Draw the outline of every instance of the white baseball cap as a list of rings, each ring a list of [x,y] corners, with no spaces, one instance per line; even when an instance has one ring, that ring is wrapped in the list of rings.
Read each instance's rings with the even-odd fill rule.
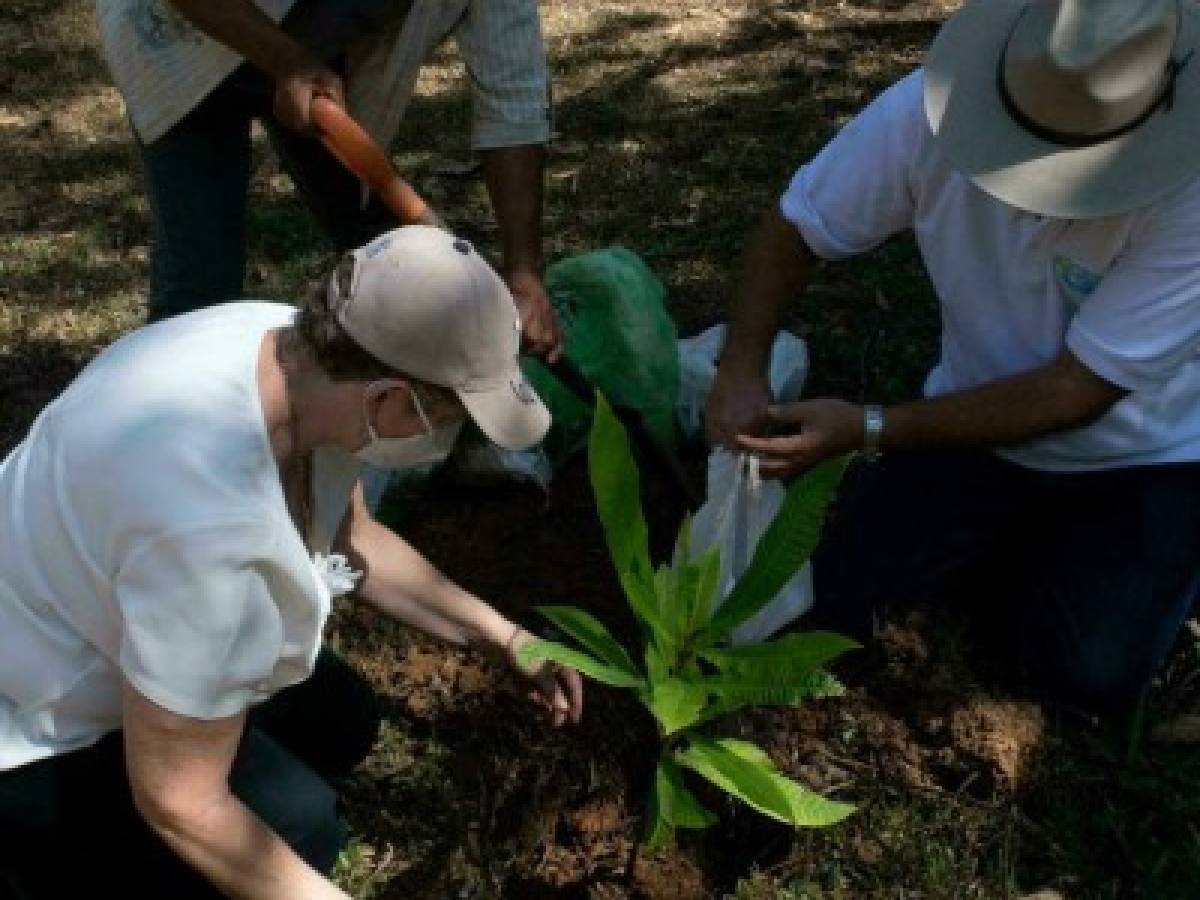
[[[453,390],[484,434],[499,446],[519,450],[541,441],[550,426],[550,414],[518,366],[521,324],[513,298],[501,278],[467,241],[438,228],[416,225],[398,228],[351,252],[354,269],[344,292],[335,278],[330,280],[328,301],[336,319],[354,341],[385,365],[421,380]]]

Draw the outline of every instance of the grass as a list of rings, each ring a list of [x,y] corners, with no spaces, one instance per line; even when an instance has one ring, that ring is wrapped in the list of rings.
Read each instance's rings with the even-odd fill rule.
[[[850,696],[796,715],[749,717],[746,729],[769,729],[793,773],[819,784],[832,770],[862,812],[834,832],[810,832],[712,893],[738,900],[864,898],[1006,898],[1046,887],[1073,899],[1192,898],[1200,881],[1200,762],[1194,748],[1151,741],[1156,724],[1197,711],[1198,647],[1184,639],[1147,708],[1147,728],[1130,756],[1128,727],[1048,717],[1027,780],[1015,789],[996,784],[987,761],[965,754],[947,734],[956,713],[993,689],[961,639],[916,629],[930,638],[929,664],[893,646],[865,665]],[[542,9],[555,78],[557,139],[547,175],[546,242],[549,257],[620,243],[640,252],[668,284],[670,308],[685,335],[721,319],[744,236],[796,166],[868,98],[915,63],[951,3],[892,0],[742,0],[712,3],[550,1]],[[333,639],[367,672],[387,699],[387,726],[367,766],[345,789],[355,836],[339,863],[337,878],[355,897],[660,897],[624,870],[636,820],[605,830],[580,816],[614,806],[635,817],[640,743],[619,701],[599,690],[590,694],[587,730],[548,736],[481,660],[413,638],[362,613],[340,613]],[[84,0],[14,1],[0,6],[0,142],[8,177],[0,183],[0,453],[14,446],[38,411],[98,349],[142,321],[150,229],[135,155],[117,94],[97,53],[91,4]],[[562,598],[563,584],[603,600],[610,586],[585,487],[578,475],[563,474],[549,509],[526,497],[480,497],[448,486],[414,503],[412,540],[469,587],[508,608]],[[913,395],[937,349],[937,308],[911,239],[904,238],[857,262],[824,270],[784,323],[807,338],[814,363],[808,391],[889,401]],[[481,247],[496,249],[496,235],[479,178],[439,176],[443,163],[467,158],[464,83],[452,52],[444,50],[426,71],[394,156],[418,188]],[[328,263],[328,248],[261,140],[256,138],[247,291],[259,297],[295,298]],[[683,885],[692,867],[720,855],[720,842],[684,841],[664,883]],[[744,833],[756,835],[754,820],[737,820]]]

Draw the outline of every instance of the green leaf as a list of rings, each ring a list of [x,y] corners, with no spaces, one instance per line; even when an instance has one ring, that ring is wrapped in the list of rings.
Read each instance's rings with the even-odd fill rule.
[[[855,810],[852,805],[826,799],[812,792],[778,772],[767,755],[754,745],[730,739],[715,740],[695,734],[687,747],[676,752],[675,759],[679,764],[696,772],[729,793],[766,815],[797,826],[826,826],[841,820]]]
[[[727,648],[708,648],[699,652],[702,658],[718,668],[718,673],[703,679],[702,683],[713,699],[701,718],[706,721],[747,705],[794,705],[807,698],[833,695],[841,692],[841,686],[833,677],[818,668],[845,651],[859,646],[855,641],[840,635],[824,632],[810,632],[790,635],[766,643]]]
[[[691,735],[688,746],[676,751],[675,760],[678,764],[695,772],[727,792],[767,815],[789,823],[791,815],[791,806],[788,798],[771,777],[773,772],[763,765],[746,760],[723,747],[721,742],[699,735]]]
[[[772,772],[777,785],[789,799],[793,816],[792,823],[804,826],[822,827],[834,824],[850,815],[855,809],[854,805],[827,799],[780,773],[767,753],[753,743],[727,738],[718,742],[727,750],[742,759],[768,769]]]
[[[674,601],[675,613],[678,618],[678,630],[683,640],[693,626],[697,604],[697,598],[703,574],[701,566],[698,562],[682,565],[677,572]]]
[[[670,758],[665,756],[659,759],[649,803],[650,826],[644,844],[651,851],[660,849],[669,841],[674,828],[702,829],[716,823],[717,817],[701,805],[684,784],[682,771]]]
[[[620,577],[640,566],[649,572],[648,533],[640,501],[638,470],[632,456],[626,432],[602,394],[597,392],[595,413],[589,439],[589,471],[598,510],[613,563]]]
[[[671,630],[662,620],[659,611],[652,574],[641,571],[639,567],[619,578],[639,622],[645,644],[644,658],[647,672],[652,679],[661,679],[669,674],[669,661],[674,658],[675,646]]]
[[[744,673],[757,675],[775,673],[779,678],[796,677],[824,665],[846,651],[859,648],[860,644],[850,638],[830,632],[805,632],[792,634],[767,642],[724,648],[707,648],[699,654],[723,672],[729,674]]]
[[[694,566],[671,566],[664,564],[659,567],[654,578],[656,596],[660,614],[666,634],[666,642],[673,648],[679,646],[686,637],[690,621],[688,594],[695,595],[697,577]]]
[[[674,827],[662,814],[656,785],[652,787],[647,806],[647,827],[643,842],[643,846],[646,851],[653,853],[662,849],[670,843],[674,834]]]
[[[635,678],[640,677],[640,673],[623,646],[613,638],[605,626],[589,613],[573,607],[557,606],[540,606],[535,609],[563,631],[568,634],[599,659]]]
[[[517,662],[527,666],[544,659],[548,659],[571,667],[596,681],[616,687],[631,688],[642,691],[646,689],[646,682],[619,669],[601,662],[587,654],[554,642],[535,638],[521,646],[516,654]]]
[[[709,693],[705,687],[696,683],[674,678],[670,678],[664,681],[651,681],[648,692],[642,700],[661,726],[665,735],[669,736],[696,723],[708,701]]]
[[[841,695],[845,690],[837,679],[823,670],[814,670],[797,678],[773,679],[767,676],[757,677],[717,675],[696,683],[707,692],[709,703],[703,711],[698,725],[747,706],[796,706],[805,700]]]
[[[710,635],[715,640],[749,619],[774,598],[809,557],[819,541],[826,509],[844,472],[847,457],[821,462],[791,485],[776,516],[758,542],[751,562],[709,624]]]
[[[632,570],[617,574],[632,610],[639,621],[661,645],[670,643],[670,630],[663,620],[659,611],[653,575],[648,567],[643,570],[639,562]]]
[[[696,563],[700,571],[700,580],[697,588],[695,604],[690,627],[696,628],[710,620],[714,606],[714,602],[719,588],[720,570],[720,549],[714,546],[705,551]]]
[[[661,682],[670,676],[668,657],[656,641],[651,637],[646,642],[643,655],[649,682],[654,683]]]
[[[711,548],[695,561],[690,558],[690,518],[686,518],[679,532],[673,564],[660,566],[654,577],[655,593],[661,618],[669,634],[671,644],[676,648],[692,637],[698,624],[697,610],[700,604],[700,593],[702,588],[708,591],[708,585],[703,584],[706,576],[714,580],[720,573],[710,574],[706,568],[713,564],[713,554],[717,553],[716,548]],[[719,570],[719,554],[715,562]]]
[[[681,618],[676,602],[678,579],[679,573],[674,567],[664,564],[659,566],[654,575],[654,583],[655,593],[659,615],[667,631],[672,643],[677,643],[681,635]]]
[[[692,518],[690,512],[685,514],[679,529],[676,540],[674,559],[676,566],[681,566],[691,562],[691,538]]]

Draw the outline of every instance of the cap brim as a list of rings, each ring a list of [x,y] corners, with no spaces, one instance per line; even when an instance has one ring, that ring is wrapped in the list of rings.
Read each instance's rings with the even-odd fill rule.
[[[1200,65],[1188,64],[1178,75],[1171,111],[1155,113],[1137,128],[1113,140],[1083,148],[1067,148],[1035,136],[1019,125],[1006,111],[996,85],[1000,53],[1013,23],[1028,0],[971,0],[946,21],[924,60],[924,97],[927,118],[937,144],[954,166],[984,191],[1019,209],[1060,218],[1089,218],[1125,212],[1161,199],[1200,171],[1200,158],[1191,139],[1200,127]],[[1182,57],[1200,41],[1200,10],[1184,2],[1175,56]]]
[[[486,387],[456,390],[457,394],[471,417],[486,436],[499,446],[512,450],[522,450],[540,442],[545,436],[551,424],[551,415],[519,368],[514,366],[507,380]]]

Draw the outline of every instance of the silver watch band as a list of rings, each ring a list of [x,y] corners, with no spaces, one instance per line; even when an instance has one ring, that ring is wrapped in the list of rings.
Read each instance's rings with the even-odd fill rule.
[[[881,451],[880,444],[885,422],[884,412],[882,406],[874,404],[868,404],[863,406],[863,419],[864,433],[862,453],[868,459],[875,459],[879,457]]]

